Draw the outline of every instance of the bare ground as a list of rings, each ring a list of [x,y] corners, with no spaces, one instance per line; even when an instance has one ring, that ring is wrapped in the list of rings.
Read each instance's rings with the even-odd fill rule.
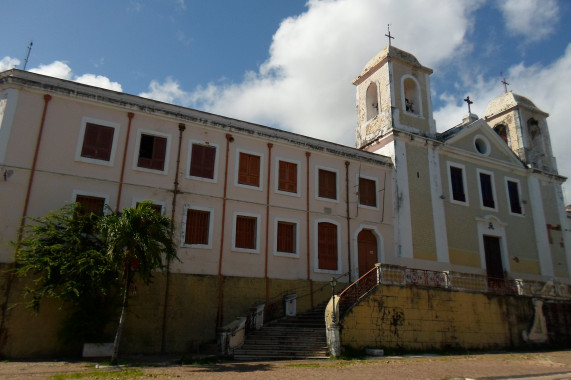
[[[118,368],[99,365],[93,362],[39,361],[6,361],[0,363],[0,379],[69,379],[73,378],[94,379],[99,378],[114,379],[145,379],[149,378],[168,379],[184,378],[201,379],[329,379],[353,380],[358,379],[474,379],[478,378],[495,379],[571,379],[571,350],[562,351],[429,356],[412,356],[372,358],[364,360],[319,360],[256,362],[223,362],[211,364],[180,365],[178,358],[134,358],[131,363]]]

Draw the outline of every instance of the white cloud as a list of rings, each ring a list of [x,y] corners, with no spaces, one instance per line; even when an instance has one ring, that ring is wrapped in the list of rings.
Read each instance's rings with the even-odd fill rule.
[[[153,80],[149,85],[149,91],[144,93],[140,93],[139,96],[156,100],[168,103],[173,103],[185,106],[189,106],[190,104],[189,97],[190,99],[190,94],[182,90],[178,82],[169,77],[162,84]]]
[[[40,65],[39,67],[31,69],[28,71],[40,74],[68,80],[72,80],[73,77],[71,68],[67,63],[60,61],[54,61],[53,63],[46,65]]]
[[[74,81],[85,84],[115,91],[122,92],[122,86],[117,82],[113,82],[108,78],[100,75],[90,74],[85,74],[75,78]]]
[[[0,72],[11,69],[16,67],[20,64],[20,60],[6,56],[0,60]]]
[[[556,0],[506,0],[499,2],[499,7],[503,15],[507,30],[513,35],[525,37],[526,42],[534,42],[539,41],[552,34],[559,19],[559,8]]]

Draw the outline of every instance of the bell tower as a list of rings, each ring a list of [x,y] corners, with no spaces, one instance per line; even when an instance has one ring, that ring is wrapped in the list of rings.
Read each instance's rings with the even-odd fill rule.
[[[552,151],[550,137],[546,119],[549,115],[538,108],[527,98],[507,91],[505,94],[493,100],[489,105],[485,114],[485,120],[502,138],[521,160],[531,167],[550,173],[557,173],[556,163]]]
[[[429,77],[433,70],[421,65],[419,61],[412,55],[389,44],[367,64],[361,73],[353,82],[357,89],[356,99],[357,107],[357,119],[356,142],[357,148],[362,148],[370,144],[393,129],[402,130],[433,138],[436,134],[435,124],[433,119]]]

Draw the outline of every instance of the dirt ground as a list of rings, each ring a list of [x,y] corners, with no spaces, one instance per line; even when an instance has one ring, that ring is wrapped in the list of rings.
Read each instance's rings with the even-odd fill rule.
[[[571,379],[571,350],[564,351],[454,355],[430,355],[369,358],[362,360],[316,360],[261,362],[222,362],[211,364],[189,364],[181,365],[179,358],[134,358],[120,368],[101,365],[91,362],[41,361],[5,361],[0,363],[0,379],[103,379],[145,379],[149,378],[168,379],[186,378],[199,379],[341,379],[476,379],[532,379],[536,380],[557,379]]]

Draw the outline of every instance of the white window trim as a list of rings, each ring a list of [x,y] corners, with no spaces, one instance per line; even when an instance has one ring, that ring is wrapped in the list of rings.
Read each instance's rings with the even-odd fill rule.
[[[139,203],[146,201],[151,201],[152,204],[161,206],[161,215],[164,215],[166,210],[166,202],[162,201],[157,201],[152,199],[146,198],[133,198],[132,203],[132,207],[136,207],[138,202]]]
[[[480,202],[480,208],[484,210],[498,211],[498,200],[496,192],[495,185],[494,173],[490,171],[478,168],[477,171],[478,190]],[[486,174],[490,176],[491,180],[492,193],[494,198],[494,208],[486,207],[483,204],[483,197],[480,176],[480,174]]]
[[[466,170],[465,165],[453,162],[447,161],[447,169],[448,183],[449,199],[450,203],[466,206],[469,206],[468,185],[467,187]],[[462,170],[462,177],[464,192],[466,200],[465,202],[460,201],[453,199],[453,191],[452,184],[450,168],[454,167]]]
[[[338,203],[340,194],[339,193],[339,171],[336,169],[328,167],[316,165],[314,169],[315,173],[315,199],[317,200]],[[319,171],[320,169],[332,172],[335,172],[336,176],[336,199],[327,198],[323,198],[319,196]]]
[[[253,189],[261,191],[263,190],[264,178],[264,157],[262,153],[257,152],[238,148],[237,150],[236,148],[235,169],[234,184],[236,187],[240,187],[249,189]],[[239,183],[239,169],[240,153],[244,153],[252,155],[259,156],[260,158],[259,186],[253,186]]]
[[[484,136],[480,134],[478,134],[474,136],[473,141],[473,148],[476,153],[485,156],[489,156],[491,152],[491,145],[488,139]],[[476,140],[481,140],[484,144],[486,148],[486,152],[481,152],[477,149],[476,144]]]
[[[417,79],[413,76],[409,74],[406,74],[401,77],[401,103],[403,107],[402,111],[407,115],[420,118],[424,118],[423,113],[422,101],[421,92],[421,88],[419,83]],[[417,95],[419,102],[418,106],[420,111],[417,113],[406,111],[405,100],[405,90],[404,81],[409,78],[412,79],[416,84]]]
[[[210,207],[191,205],[185,204],[183,210],[181,229],[181,241],[180,246],[183,247],[205,249],[211,249],[212,247],[213,236],[214,214],[214,209]],[[206,211],[210,213],[209,223],[208,240],[208,244],[189,244],[185,242],[187,218],[188,210],[193,210]]]
[[[379,184],[378,178],[356,173],[356,185],[358,190],[357,193],[358,202],[357,200],[358,207],[374,210],[379,210],[379,206],[380,202],[379,197],[379,188],[378,184]],[[360,181],[358,180],[361,178],[365,178],[363,179],[371,180],[375,182],[375,194],[376,206],[372,206],[366,205],[360,203],[360,190],[359,185]]]
[[[76,149],[75,160],[78,161],[95,164],[107,166],[113,166],[114,164],[115,155],[120,127],[119,123],[112,122],[104,120],[97,119],[89,117],[83,117],[82,119],[78,141]],[[110,157],[109,161],[90,158],[85,157],[81,156],[86,126],[87,123],[95,124],[103,126],[108,127],[114,128],[113,138]]]
[[[299,237],[300,233],[300,225],[299,220],[293,219],[289,219],[277,217],[274,221],[274,255],[277,256],[287,257],[294,258],[299,258],[300,255],[299,246],[300,241]],[[296,241],[295,242],[295,253],[286,252],[278,251],[278,222],[294,223],[296,231],[295,236]]]
[[[218,170],[219,156],[219,144],[198,140],[190,139],[188,144],[187,163],[187,168],[185,174],[185,178],[190,179],[213,183],[217,183]],[[215,147],[216,149],[214,168],[214,175],[212,179],[208,178],[193,176],[189,175],[190,171],[192,152],[192,148],[193,144]]]
[[[72,197],[71,201],[72,203],[76,203],[76,199],[77,195],[89,196],[94,197],[102,198],[106,201],[104,201],[104,206],[103,213],[104,215],[108,215],[112,213],[113,211],[110,206],[109,204],[110,200],[110,196],[107,194],[100,193],[88,191],[78,190],[73,190],[72,193]]]
[[[238,252],[251,253],[260,253],[260,232],[261,218],[260,214],[249,213],[245,212],[239,212],[237,211],[233,213],[232,238],[232,251]],[[239,248],[235,246],[236,238],[236,222],[238,216],[254,217],[257,219],[256,224],[256,248],[254,249]]]
[[[341,224],[331,219],[320,218],[315,220],[314,225],[314,273],[342,274],[341,256],[340,252],[341,246]],[[331,223],[337,226],[337,264],[338,270],[328,270],[319,268],[318,251],[318,244],[319,240],[318,231],[318,225],[323,222]]]
[[[300,189],[301,163],[298,161],[285,158],[281,157],[276,157],[275,164],[275,193],[290,196],[300,197],[301,195]],[[297,166],[297,188],[295,193],[293,192],[282,191],[278,189],[279,185],[279,162],[281,161],[296,164]]]
[[[164,133],[150,130],[138,129],[137,134],[135,145],[133,161],[133,165],[132,169],[134,170],[158,174],[162,174],[166,175],[168,172],[168,166],[170,154],[171,136],[172,135]],[[140,146],[140,140],[142,134],[154,136],[163,137],[167,139],[166,151],[165,153],[164,168],[162,171],[153,169],[139,167],[138,162]]]
[[[508,210],[508,214],[520,217],[524,217],[525,215],[525,210],[522,196],[521,181],[518,179],[510,177],[504,177],[505,183],[505,187],[507,203]],[[520,205],[522,213],[520,214],[512,212],[511,207],[511,201],[509,193],[508,182],[513,182],[517,184],[517,189],[519,197]]]

